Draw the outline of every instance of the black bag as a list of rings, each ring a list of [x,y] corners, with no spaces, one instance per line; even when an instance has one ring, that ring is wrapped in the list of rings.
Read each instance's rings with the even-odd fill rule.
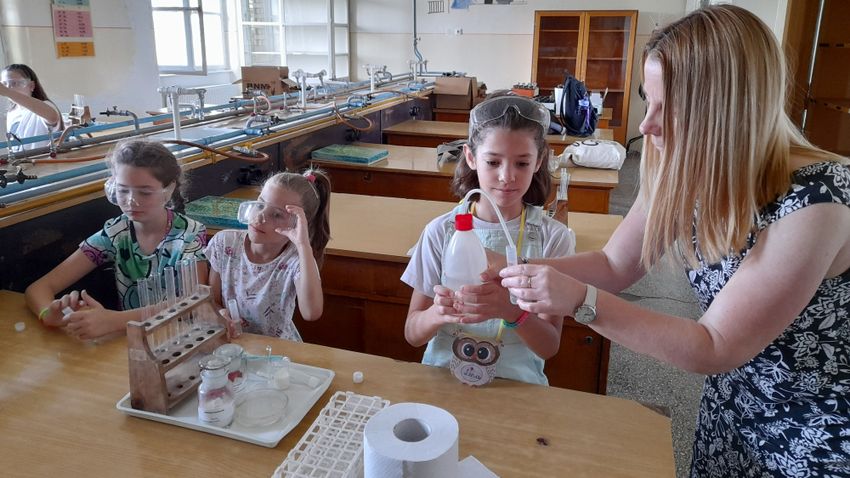
[[[595,109],[592,107],[587,90],[584,84],[568,73],[566,76],[563,87],[564,88],[559,107],[561,117],[561,121],[565,128],[567,135],[583,137],[590,136],[595,131],[598,119]]]

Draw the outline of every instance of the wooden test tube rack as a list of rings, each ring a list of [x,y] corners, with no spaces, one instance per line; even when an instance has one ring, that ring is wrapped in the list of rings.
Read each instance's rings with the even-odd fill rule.
[[[200,384],[200,368],[198,362],[200,358],[213,352],[217,347],[228,342],[226,320],[219,312],[211,298],[209,286],[199,285],[196,293],[178,298],[174,307],[165,307],[154,316],[144,322],[132,321],[127,324],[130,394],[132,408],[161,414],[165,414],[187,397],[192,395]],[[190,314],[194,314],[196,323],[201,324],[186,332],[182,332],[180,343],[170,343],[157,352],[152,351],[148,338],[161,328],[173,326],[178,319],[187,325]]]

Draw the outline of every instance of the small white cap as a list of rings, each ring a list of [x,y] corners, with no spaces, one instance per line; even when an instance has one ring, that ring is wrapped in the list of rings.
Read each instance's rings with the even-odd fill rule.
[[[355,371],[353,374],[352,378],[353,382],[358,384],[363,382],[364,378],[363,372],[359,371]]]
[[[16,322],[14,325],[14,327],[17,332],[21,332],[25,330],[26,326],[27,325],[23,322]]]
[[[63,316],[63,320],[68,320],[68,316],[74,312],[75,311],[71,308],[66,306],[66,307],[62,309]]]

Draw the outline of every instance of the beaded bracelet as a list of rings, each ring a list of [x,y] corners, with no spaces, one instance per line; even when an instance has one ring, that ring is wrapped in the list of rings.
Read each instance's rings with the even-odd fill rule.
[[[530,315],[528,311],[523,311],[518,317],[515,321],[511,322],[505,321],[503,318],[503,323],[504,327],[513,329],[518,327],[523,324]]]

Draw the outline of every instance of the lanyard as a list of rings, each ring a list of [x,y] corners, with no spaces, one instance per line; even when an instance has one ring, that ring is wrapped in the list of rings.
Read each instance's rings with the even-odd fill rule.
[[[524,237],[524,232],[526,225],[526,214],[527,208],[524,204],[521,214],[520,219],[520,227],[518,235],[518,240],[516,246],[517,257],[521,255],[522,245]],[[499,328],[497,333],[496,340],[500,342],[502,334],[504,330],[504,321],[500,320]],[[474,215],[475,211],[476,203],[473,203],[470,208],[470,213]]]

